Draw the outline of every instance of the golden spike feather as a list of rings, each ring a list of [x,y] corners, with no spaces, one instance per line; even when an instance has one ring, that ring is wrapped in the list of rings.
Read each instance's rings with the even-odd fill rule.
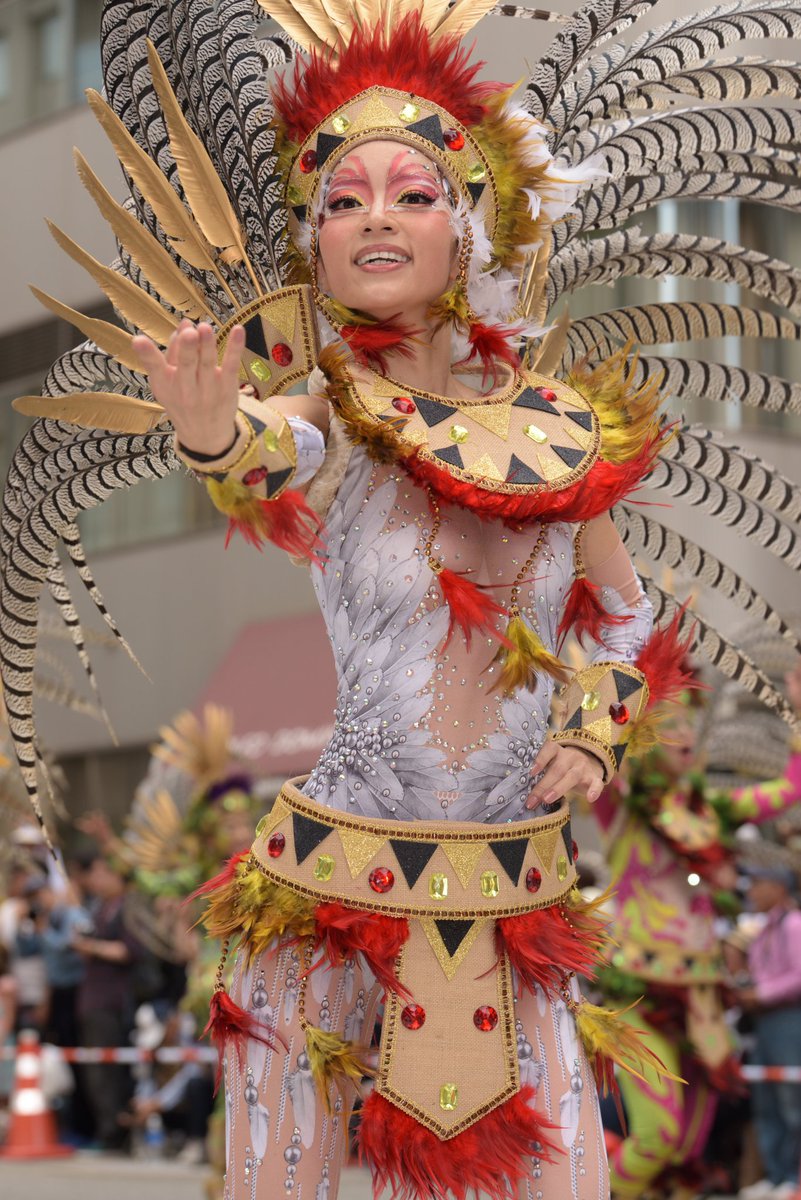
[[[352,10],[348,0],[322,0],[325,9],[333,25],[339,35],[346,37],[353,27]]]
[[[90,108],[111,142],[121,164],[128,173],[152,209],[165,233],[183,259],[190,265],[214,274],[236,309],[239,303],[221,273],[209,245],[196,221],[158,166],[130,135],[122,122],[110,107],[94,89],[88,89],[86,94]]]
[[[203,787],[221,777],[231,758],[230,741],[233,731],[233,717],[229,710],[210,704],[204,707],[202,721],[192,713],[187,711],[180,713],[175,719],[172,726],[164,726],[159,732],[161,742],[153,748],[154,756],[188,774],[196,780],[198,787]]]
[[[544,672],[561,683],[566,683],[570,677],[570,669],[558,658],[547,650],[538,633],[518,613],[511,617],[506,630],[507,644],[501,645],[493,661],[499,666],[498,678],[490,691],[499,690],[505,695],[511,695],[521,688],[535,689],[538,672]]]
[[[432,40],[435,44],[442,36],[454,36],[462,38],[495,6],[495,0],[457,0],[456,4],[450,9],[432,33]]]
[[[322,44],[329,46],[334,45],[338,38],[338,30],[337,25],[328,14],[324,0],[294,0],[292,7]]]
[[[169,134],[170,145],[187,201],[198,224],[208,242],[219,250],[222,260],[229,264],[244,263],[258,294],[263,294],[263,288],[247,255],[242,230],[230,199],[209,155],[200,139],[192,129],[183,113],[172,89],[165,69],[153,43],[147,40],[148,57],[154,86],[159,98]]]
[[[306,52],[325,49],[325,44],[320,40],[306,21],[296,10],[293,4],[286,0],[257,0],[261,7],[293,38],[297,41]]]
[[[118,393],[98,391],[94,392],[77,392],[59,397],[27,395],[15,399],[12,404],[14,410],[27,416],[47,418],[67,422],[86,429],[97,429],[133,434],[145,434],[165,420],[165,410],[156,404]]]
[[[642,1080],[646,1080],[645,1071],[650,1070],[658,1077],[663,1077],[679,1083],[687,1083],[684,1079],[672,1073],[655,1053],[650,1049],[645,1040],[647,1031],[630,1026],[622,1018],[638,1005],[637,1001],[620,1010],[612,1010],[598,1006],[583,999],[568,1005],[574,1015],[579,1036],[590,1059],[598,1054],[615,1063],[630,1074]]]
[[[164,309],[159,302],[141,289],[127,277],[99,262],[52,222],[48,220],[47,225],[57,244],[92,277],[111,302],[131,324],[161,344],[166,344],[179,322],[178,317]]]
[[[195,320],[205,316],[215,318],[204,297],[170,255],[139,221],[110,195],[77,148],[74,155],[78,175],[119,242],[132,256],[163,300],[188,318]]]
[[[31,284],[30,289],[37,300],[47,309],[76,328],[106,353],[128,368],[141,372],[142,366],[139,357],[132,348],[132,335],[125,330],[108,322],[95,318],[91,318],[64,304]]]
[[[567,342],[567,338],[571,323],[569,311],[565,308],[543,339],[538,352],[533,358],[531,369],[543,375],[552,376],[556,374],[561,364]]]

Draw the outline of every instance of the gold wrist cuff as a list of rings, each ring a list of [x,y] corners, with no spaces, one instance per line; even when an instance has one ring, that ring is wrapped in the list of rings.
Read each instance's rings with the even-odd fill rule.
[[[562,729],[552,736],[556,742],[583,748],[596,755],[603,762],[605,770],[604,782],[608,783],[619,768],[635,725],[646,709],[650,692],[645,677],[637,668],[623,662],[608,661],[593,664],[578,671],[560,697],[566,715]]]

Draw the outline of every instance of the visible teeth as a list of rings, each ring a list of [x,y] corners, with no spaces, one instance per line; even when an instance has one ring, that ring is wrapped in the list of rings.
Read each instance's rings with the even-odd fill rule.
[[[409,256],[394,252],[379,252],[381,253],[364,255],[357,259],[357,265],[364,265],[383,262],[406,262],[410,261]]]

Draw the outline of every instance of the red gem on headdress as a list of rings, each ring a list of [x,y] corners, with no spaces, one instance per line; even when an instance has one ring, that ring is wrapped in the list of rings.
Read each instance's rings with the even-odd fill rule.
[[[572,841],[572,859],[575,864],[579,856],[579,848],[574,838]]]
[[[378,893],[384,893],[390,890],[394,884],[394,874],[389,868],[377,867],[370,873],[368,881],[372,889]]]
[[[289,366],[293,359],[293,354],[291,349],[286,343],[278,343],[272,348],[271,355],[276,364],[283,367]]]
[[[613,722],[619,725],[624,725],[630,720],[630,714],[628,708],[622,703],[618,702],[609,705],[609,714]]]
[[[476,1009],[473,1018],[475,1026],[480,1030],[486,1032],[492,1031],[498,1025],[498,1013],[492,1006],[484,1005]]]
[[[465,139],[462,133],[455,129],[448,129],[443,132],[443,140],[448,149],[452,151],[458,151],[464,148],[465,143]]]
[[[269,839],[267,847],[268,855],[274,858],[280,857],[285,848],[286,842],[285,836],[279,832],[272,835]]]
[[[405,415],[412,415],[416,410],[416,405],[411,398],[402,396],[403,397],[396,397],[392,399],[392,406],[397,410]]]
[[[318,160],[316,150],[310,149],[303,154],[300,159],[299,166],[302,173],[311,173],[316,169]]]
[[[425,1011],[420,1005],[412,1003],[405,1006],[401,1013],[401,1021],[406,1028],[413,1031],[421,1028],[425,1021],[426,1017]]]
[[[550,403],[554,403],[557,399],[557,393],[551,389],[544,387],[540,387],[535,390],[537,395],[538,395],[544,400]]]
[[[538,891],[541,885],[542,879],[541,873],[537,868],[533,867],[528,870],[525,881],[526,887],[528,891],[534,893]]]
[[[249,487],[253,487],[263,481],[267,476],[268,472],[265,467],[261,466],[249,470],[243,477],[243,483]]]

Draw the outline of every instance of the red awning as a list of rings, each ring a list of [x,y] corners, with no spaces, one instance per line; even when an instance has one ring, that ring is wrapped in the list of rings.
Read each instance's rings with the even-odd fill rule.
[[[233,711],[235,746],[267,777],[289,777],[309,772],[331,732],[336,695],[336,679],[331,650],[321,615],[312,614],[254,623],[244,628],[211,676],[199,700],[197,711],[210,701]]]

